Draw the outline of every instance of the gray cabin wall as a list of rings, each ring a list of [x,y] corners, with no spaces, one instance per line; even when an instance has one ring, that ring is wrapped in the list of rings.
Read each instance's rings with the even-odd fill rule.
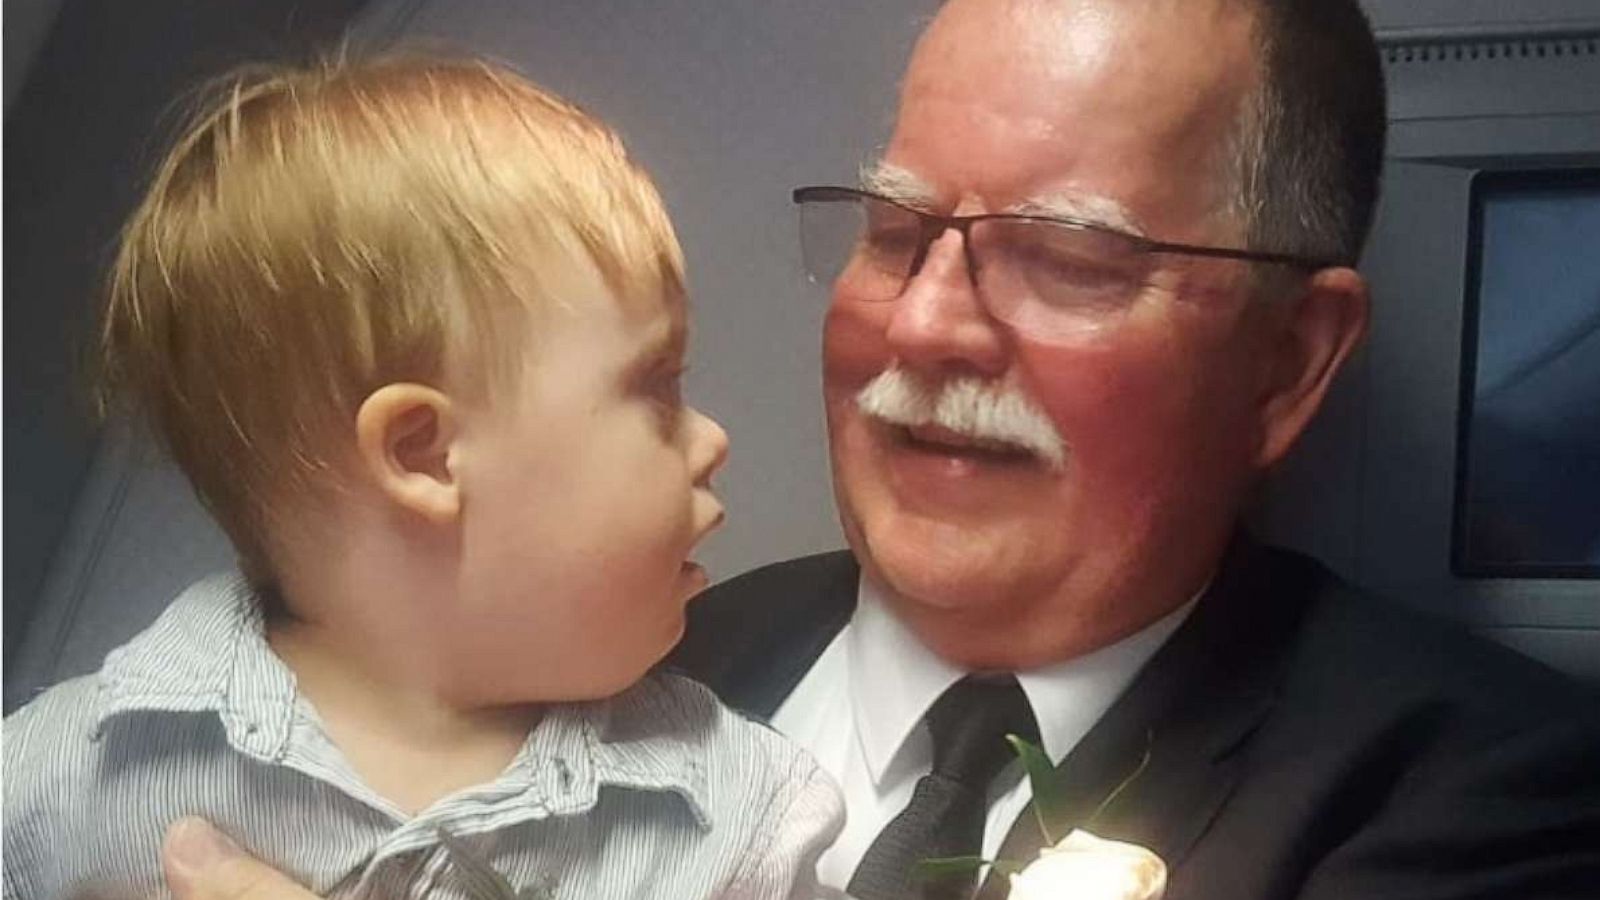
[[[1370,337],[1291,460],[1270,484],[1256,522],[1262,531],[1282,542],[1308,550],[1360,585],[1401,602],[1465,621],[1484,633],[1586,679],[1600,680],[1600,579],[1458,577],[1451,572],[1450,559],[1466,289],[1469,191],[1475,172],[1600,164],[1600,1],[1550,0],[1523,3],[1397,0],[1368,0],[1384,46],[1391,119],[1383,199],[1362,266],[1374,292]]]
[[[309,47],[331,46],[365,0],[332,0],[309,5],[285,0],[232,0],[226,3],[99,0],[8,0],[5,13],[4,296],[4,638],[7,709],[18,692],[95,666],[103,652],[131,633],[63,615],[74,602],[86,609],[126,606],[130,624],[147,622],[155,606],[141,600],[146,585],[135,579],[75,600],[51,586],[97,577],[101,556],[74,555],[72,548],[94,545],[86,536],[106,534],[98,546],[116,545],[113,525],[160,536],[148,552],[184,554],[186,546],[214,540],[201,518],[167,518],[168,502],[114,521],[101,517],[105,505],[95,501],[91,474],[118,451],[102,439],[92,419],[85,374],[95,299],[116,236],[180,111],[179,95],[201,80],[246,61],[305,53]],[[58,639],[53,623],[83,631],[94,647],[56,668],[34,668],[29,662]],[[34,628],[40,609],[50,610]]]

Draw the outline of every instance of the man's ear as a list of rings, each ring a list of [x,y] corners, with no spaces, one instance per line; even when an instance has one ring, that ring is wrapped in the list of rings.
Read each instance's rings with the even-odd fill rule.
[[[355,415],[359,459],[381,492],[398,506],[436,525],[455,522],[461,510],[461,489],[452,467],[451,453],[458,433],[455,411],[449,397],[437,389],[414,383],[399,383],[382,386],[367,397]]]
[[[1350,267],[1326,268],[1314,274],[1275,336],[1277,344],[1272,355],[1275,366],[1263,404],[1262,432],[1256,460],[1258,467],[1267,469],[1283,459],[1322,404],[1333,379],[1365,335],[1369,319],[1369,292],[1363,277]]]

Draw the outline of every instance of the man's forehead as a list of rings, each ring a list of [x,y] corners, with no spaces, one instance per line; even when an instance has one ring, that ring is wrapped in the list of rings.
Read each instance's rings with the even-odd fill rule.
[[[904,83],[899,114],[885,159],[914,172],[940,191],[948,210],[951,196],[976,197],[993,210],[1027,204],[1044,213],[1062,213],[1116,225],[1145,224],[1152,233],[1170,234],[1175,224],[1164,219],[1190,220],[1215,203],[1217,166],[1233,146],[1230,138],[1257,77],[1252,18],[1245,0],[953,0],[944,7],[917,46]]]
[[[1081,50],[1091,49],[1098,33],[1103,36],[1110,11],[1152,21],[1215,20],[1235,14],[1255,15],[1264,0],[944,0],[922,36],[936,35],[941,27],[978,22],[989,28],[1000,18],[1011,20],[1046,42],[1068,41]]]
[[[903,85],[909,94],[927,81],[941,81],[946,69],[956,66],[958,79],[977,85],[1003,105],[1011,93],[1029,93],[1035,83],[1064,87],[1095,80],[1102,89],[1140,88],[1141,83],[1119,84],[1114,80],[1121,75],[1158,83],[1162,89],[1197,96],[1238,87],[1240,73],[1256,73],[1257,0],[952,0],[942,8],[916,43]]]

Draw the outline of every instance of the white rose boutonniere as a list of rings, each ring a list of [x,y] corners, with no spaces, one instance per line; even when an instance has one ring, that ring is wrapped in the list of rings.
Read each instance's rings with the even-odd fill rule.
[[[1167,873],[1165,863],[1152,851],[1139,845],[1103,839],[1081,829],[1075,829],[1053,847],[1044,848],[1037,859],[1011,878],[1010,900],[1126,900],[1160,900],[1165,890]]]

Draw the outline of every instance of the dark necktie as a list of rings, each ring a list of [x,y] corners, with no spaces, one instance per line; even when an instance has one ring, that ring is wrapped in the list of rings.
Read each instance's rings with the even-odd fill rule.
[[[926,717],[933,748],[933,770],[919,780],[905,809],[884,827],[863,857],[847,887],[847,894],[859,900],[952,900],[970,898],[976,883],[976,871],[923,880],[912,877],[912,866],[924,859],[980,854],[989,784],[1015,756],[1004,736],[1013,733],[1037,742],[1037,726],[1023,690],[1013,677],[990,681],[968,676],[949,688],[933,705]]]

